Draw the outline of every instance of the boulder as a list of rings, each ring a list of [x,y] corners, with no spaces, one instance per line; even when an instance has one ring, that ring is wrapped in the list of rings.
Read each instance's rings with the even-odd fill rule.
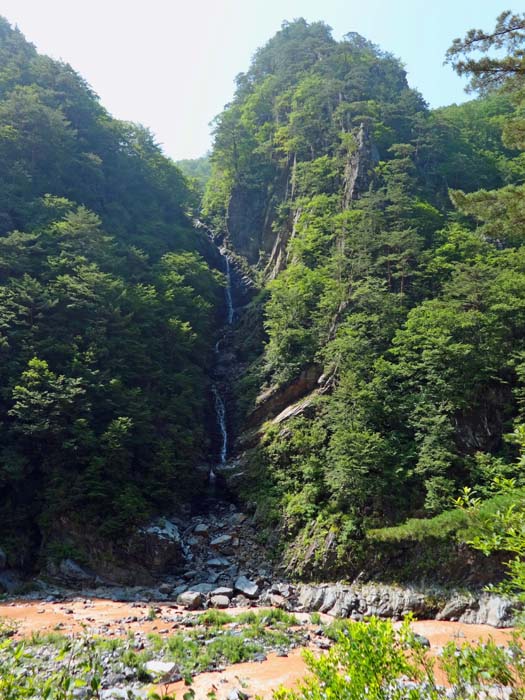
[[[232,518],[232,522],[237,525],[239,525],[243,523],[248,519],[248,515],[245,515],[247,514],[240,512],[238,512],[234,514]]]
[[[180,679],[179,668],[171,661],[158,661],[154,660],[152,661],[147,661],[144,665],[145,670],[153,676],[157,681],[161,681],[163,683],[174,682]]]
[[[165,519],[158,519],[146,527],[139,529],[133,536],[129,544],[129,554],[154,575],[179,571],[185,563],[185,555],[182,542],[178,528],[173,522]]]
[[[83,584],[90,585],[94,584],[97,578],[95,573],[90,571],[79,564],[75,560],[68,558],[61,560],[58,566],[58,577],[68,583],[75,585]]]
[[[233,596],[234,592],[233,588],[224,586],[223,586],[215,588],[212,592],[211,592],[213,596],[227,596],[230,600]]]
[[[154,676],[160,676],[173,673],[172,672],[176,669],[176,665],[172,662],[167,662],[155,660],[151,660],[146,662],[144,666],[147,672],[152,674]]]
[[[211,539],[210,545],[213,547],[219,547],[230,544],[232,540],[232,536],[227,534],[225,534],[217,537],[212,540]]]
[[[234,587],[235,591],[243,595],[248,598],[253,599],[258,597],[259,591],[257,584],[250,580],[246,576],[242,575],[235,580]]]
[[[414,640],[420,645],[426,648],[430,648],[431,646],[430,642],[428,638],[422,635],[416,633],[412,636],[414,636]]]
[[[281,608],[287,610],[291,609],[291,606],[288,600],[283,596],[278,594],[274,594],[270,593],[267,598],[269,604],[274,607]]]
[[[227,697],[227,700],[247,700],[251,697],[248,694],[239,689],[233,688],[229,693]]]
[[[159,585],[159,592],[164,595],[170,595],[173,591],[173,585],[166,582]]]
[[[269,588],[269,592],[280,595],[286,598],[288,598],[292,595],[294,591],[290,584],[284,583],[272,583]]]
[[[223,568],[230,566],[230,561],[224,557],[216,557],[206,561],[206,565],[210,567]]]
[[[11,594],[16,592],[19,587],[24,583],[17,572],[10,570],[6,570],[0,573],[0,593],[7,593]]]
[[[203,603],[203,597],[201,592],[191,590],[181,593],[177,598],[177,603],[189,610],[195,610],[201,607]]]
[[[516,615],[521,606],[517,605],[516,601],[496,595],[483,594],[459,617],[459,621],[470,624],[486,624],[495,627],[501,628],[514,626],[516,620]]]
[[[225,595],[212,595],[209,602],[211,607],[218,608],[228,608],[230,603],[229,597]]]
[[[463,595],[453,595],[446,603],[436,616],[436,620],[444,620],[457,621],[465,612],[469,607],[472,602],[472,596],[467,597]]]
[[[195,535],[201,536],[205,536],[207,535],[209,530],[209,526],[207,524],[203,523],[198,523],[195,527],[193,531]]]
[[[204,594],[210,593],[213,589],[214,588],[214,584],[206,583],[200,583],[191,586],[191,591],[192,591]]]

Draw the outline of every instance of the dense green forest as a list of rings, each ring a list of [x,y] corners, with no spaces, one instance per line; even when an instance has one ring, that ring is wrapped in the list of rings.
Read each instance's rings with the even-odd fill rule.
[[[449,510],[463,487],[489,499],[503,478],[525,487],[524,459],[518,459],[525,419],[525,278],[523,90],[519,49],[507,16],[501,19],[507,58],[466,60],[471,46],[489,49],[490,36],[453,44],[448,57],[459,72],[472,77],[478,96],[465,104],[429,110],[422,95],[409,87],[401,61],[353,32],[337,42],[324,22],[289,21],[255,56],[247,72],[238,75],[234,99],[215,120],[212,154],[176,165],[163,155],[148,129],[111,118],[85,81],[68,65],[40,55],[19,31],[0,19],[0,543],[19,566],[60,544],[63,530],[94,533],[99,538],[126,538],[134,526],[187,502],[205,487],[197,466],[210,462],[214,348],[224,317],[223,262],[204,230],[226,247],[232,266],[237,309],[233,332],[226,338],[235,361],[228,420],[241,473],[229,484],[230,496],[256,505],[256,516],[298,574],[320,576],[329,565],[343,575],[370,532],[414,518],[427,519]]]
[[[195,181],[198,191],[202,194],[203,191],[211,175],[211,165],[209,155],[207,155],[197,159],[184,159],[175,162],[177,166],[188,179]]]
[[[248,71],[238,77],[235,97],[216,121],[211,175],[203,200],[203,214],[253,266],[262,291],[252,305],[252,316],[263,316],[264,334],[258,348],[243,346],[243,324],[239,324],[238,350],[251,365],[237,385],[250,428],[255,414],[272,419],[278,411],[265,410],[260,391],[283,393],[313,376],[306,399],[289,420],[269,420],[261,429],[259,443],[244,454],[244,496],[257,502],[259,516],[288,543],[285,554],[296,573],[305,562],[306,572],[327,573],[323,549],[330,549],[344,569],[369,529],[448,511],[462,487],[469,486],[482,496],[491,496],[495,478],[514,478],[516,487],[523,483],[523,461],[516,463],[516,444],[524,417],[525,375],[525,255],[523,221],[523,92],[518,73],[504,64],[497,81],[476,82],[482,96],[467,103],[429,111],[421,94],[409,88],[401,62],[355,33],[335,42],[325,23],[289,22],[256,54]],[[458,43],[449,56],[454,63],[462,48]]]
[[[13,564],[22,564],[34,548],[60,538],[67,529],[99,531],[106,539],[128,534],[131,526],[186,499],[194,487],[195,465],[207,455],[206,422],[210,334],[216,329],[221,276],[206,263],[208,240],[194,230],[185,212],[195,204],[194,196],[181,172],[162,153],[149,132],[141,126],[112,119],[91,89],[71,67],[38,54],[19,32],[0,19],[0,434],[0,540]]]

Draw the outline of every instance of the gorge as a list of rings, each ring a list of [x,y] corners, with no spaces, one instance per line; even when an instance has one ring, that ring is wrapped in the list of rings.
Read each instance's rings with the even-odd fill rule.
[[[14,687],[42,677],[54,693],[67,674],[54,652],[79,646],[75,669],[89,668],[89,691],[45,696],[41,686],[21,697],[61,699],[144,696],[146,682],[170,684],[241,661],[277,660],[303,647],[316,651],[309,667],[347,685],[339,670],[357,648],[343,646],[356,635],[374,648],[389,639],[397,650],[421,659],[427,646],[408,630],[385,623],[411,615],[445,625],[455,644],[466,623],[510,628],[516,620],[525,584],[523,521],[525,514],[525,262],[522,62],[525,20],[509,13],[500,17],[494,41],[510,53],[501,65],[461,61],[476,41],[484,51],[491,39],[475,33],[451,47],[448,60],[473,77],[478,98],[433,110],[409,83],[401,61],[352,31],[338,41],[324,22],[289,21],[255,54],[247,72],[238,74],[234,97],[214,122],[214,147],[202,163],[201,181],[165,156],[147,128],[112,118],[87,83],[68,64],[40,55],[18,30],[0,18],[0,594],[0,618],[17,618],[18,631],[0,620],[0,694],[15,668]],[[424,687],[413,667],[383,686],[377,700]],[[30,643],[24,612],[67,630],[66,641],[43,624]],[[508,652],[486,644],[491,662],[508,672]],[[452,665],[464,652],[440,643],[439,655]],[[16,656],[19,639],[33,648],[28,667]],[[478,697],[474,671],[458,697]],[[448,691],[429,682],[422,697],[445,698]],[[507,698],[508,673],[488,676]],[[82,642],[77,625],[84,618],[93,626]],[[239,687],[229,700],[247,700]]]

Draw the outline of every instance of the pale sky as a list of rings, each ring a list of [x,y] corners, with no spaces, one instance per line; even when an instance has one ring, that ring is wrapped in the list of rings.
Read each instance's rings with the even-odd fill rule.
[[[506,9],[519,10],[513,0],[405,0],[0,0],[0,14],[18,26],[39,51],[68,62],[87,80],[100,97],[105,107],[116,117],[142,123],[151,129],[167,154],[176,159],[198,157],[208,150],[211,142],[209,122],[233,96],[234,77],[248,68],[252,54],[279,29],[282,21],[302,17],[310,21],[322,20],[331,26],[337,39],[351,31],[356,31],[401,59],[407,68],[409,84],[419,90],[432,107],[468,99],[463,92],[463,83],[443,61],[445,52],[455,37],[461,36],[471,27],[491,29],[499,13]]]

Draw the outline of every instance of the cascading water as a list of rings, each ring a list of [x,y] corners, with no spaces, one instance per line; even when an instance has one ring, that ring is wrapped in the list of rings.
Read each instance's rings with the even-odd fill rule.
[[[228,446],[228,436],[226,424],[226,413],[224,401],[216,385],[213,385],[212,390],[214,395],[215,405],[215,410],[217,418],[217,422],[221,436],[220,457],[220,464],[225,464],[227,456]]]
[[[226,463],[228,452],[228,433],[224,383],[217,381],[212,386],[212,390],[214,398],[215,414],[221,440],[219,454],[219,462],[221,465]],[[226,326],[231,326],[233,323],[235,312],[233,303],[231,269],[229,260],[225,248],[220,247],[219,251],[224,260],[226,282],[225,291],[226,317]],[[217,357],[217,364],[219,364],[221,355],[221,346],[224,340],[224,337],[218,340],[215,345],[215,353]],[[216,475],[214,469],[211,467],[209,477],[211,485],[216,481]]]
[[[231,274],[230,263],[228,258],[226,254],[221,247],[220,251],[225,261],[226,283],[225,294],[227,313],[227,324],[232,325],[234,317],[234,311],[232,295]]]

